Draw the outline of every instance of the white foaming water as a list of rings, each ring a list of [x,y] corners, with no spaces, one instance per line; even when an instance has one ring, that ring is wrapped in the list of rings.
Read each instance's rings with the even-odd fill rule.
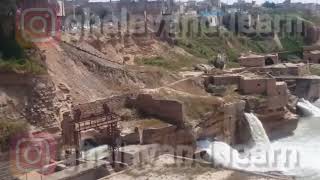
[[[320,118],[316,117],[308,117],[304,118],[301,118],[297,128],[294,132],[294,135],[270,143],[270,146],[261,146],[255,147],[244,153],[240,153],[225,143],[222,142],[198,141],[198,147],[205,150],[208,154],[210,158],[216,165],[220,165],[231,168],[259,172],[267,172],[274,171],[281,172],[284,174],[296,176],[298,180],[320,180],[320,168],[319,164],[320,156]],[[259,142],[267,142],[265,138],[253,138]],[[320,111],[320,109],[314,109],[315,112]],[[253,118],[250,114],[248,117]],[[254,133],[261,134],[256,132],[251,132]]]
[[[253,144],[255,147],[259,146],[268,146],[270,145],[270,141],[260,120],[252,113],[244,113],[245,117],[248,122],[251,134],[252,140],[253,140]]]
[[[82,152],[82,159],[90,161],[100,160],[104,158],[109,156],[110,154],[109,146],[107,145],[101,145],[103,146],[99,146]]]
[[[320,110],[319,108],[308,101],[302,98],[298,100],[297,106],[302,112],[305,116],[309,116],[320,117]]]
[[[316,107],[320,108],[320,99],[318,99],[313,103]]]

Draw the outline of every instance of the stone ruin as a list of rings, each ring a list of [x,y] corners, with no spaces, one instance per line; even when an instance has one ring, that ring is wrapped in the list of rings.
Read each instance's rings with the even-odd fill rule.
[[[250,54],[246,55],[241,55],[238,59],[239,62],[241,66],[246,67],[262,67],[275,64],[278,64],[279,62],[278,54],[267,54],[263,55],[253,54]]]
[[[303,58],[304,62],[319,64],[320,62],[320,46],[316,45],[312,46],[305,46],[303,49]]]
[[[208,76],[205,81],[206,88],[211,84],[215,86],[226,86],[235,85],[239,94],[246,102],[246,106],[245,111],[249,112],[253,111],[262,122],[264,125],[267,132],[270,136],[272,131],[283,128],[284,134],[290,132],[296,128],[297,124],[297,117],[286,107],[289,102],[289,95],[287,85],[284,81],[278,81],[270,75],[258,75],[246,72],[246,73],[230,75]],[[288,125],[288,127],[283,127],[284,125]]]

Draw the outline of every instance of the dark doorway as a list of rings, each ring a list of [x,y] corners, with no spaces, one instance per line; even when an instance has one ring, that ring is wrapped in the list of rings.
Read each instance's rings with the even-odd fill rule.
[[[269,57],[265,59],[265,65],[273,65],[274,63],[273,59]]]

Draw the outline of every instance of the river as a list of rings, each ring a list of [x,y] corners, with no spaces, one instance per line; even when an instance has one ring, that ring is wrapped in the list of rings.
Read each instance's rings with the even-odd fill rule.
[[[272,142],[272,148],[291,148],[298,151],[300,154],[299,162],[300,160],[299,166],[291,173],[301,176],[301,180],[320,180],[320,117],[305,117],[300,119],[298,126],[293,135],[289,137],[278,140]]]
[[[248,121],[250,126],[251,132],[255,146],[247,146],[245,152],[241,153],[222,142],[198,141],[198,147],[205,149],[211,158],[212,162],[227,167],[249,171],[262,172],[280,172],[284,174],[296,176],[299,180],[320,180],[320,109],[313,105],[309,102],[302,99],[299,104],[299,108],[306,113],[307,117],[301,117],[297,128],[291,136],[270,142],[265,139],[265,132],[261,124],[260,120],[250,113],[245,113],[246,118]]]

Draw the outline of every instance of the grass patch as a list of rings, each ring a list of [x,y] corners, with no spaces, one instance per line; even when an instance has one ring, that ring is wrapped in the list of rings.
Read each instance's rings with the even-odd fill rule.
[[[209,36],[205,36],[190,38],[181,38],[177,40],[177,45],[185,50],[189,53],[197,57],[209,59],[216,56],[219,53],[224,53],[228,56],[228,61],[232,62],[236,62],[241,53],[252,51],[258,53],[268,53],[280,50],[279,49],[275,42],[272,38],[254,37],[251,38],[243,36],[238,36],[233,34],[233,33],[226,30],[222,30],[222,31],[219,35],[210,37]]]
[[[320,67],[319,66],[315,67],[316,66],[310,66],[310,71],[312,75],[316,75],[320,76]]]
[[[301,38],[285,37],[283,38],[280,39],[280,40],[283,46],[284,50],[289,51],[302,51],[303,45],[303,40]]]
[[[157,66],[162,67],[168,69],[172,69],[172,66],[169,61],[164,58],[160,56],[155,56],[157,57],[145,58],[136,59],[135,62],[140,65],[144,65]]]
[[[0,59],[0,72],[10,72],[26,74],[45,74],[47,69],[40,64],[32,60],[15,59],[11,59],[5,60]]]
[[[232,61],[228,61],[226,65],[228,69],[229,68],[240,68],[241,67],[239,63],[237,62]]]
[[[192,66],[199,63],[203,63],[205,62],[201,62],[201,60],[187,56],[182,55],[178,54],[173,54],[169,52],[167,55],[161,56],[150,57],[136,58],[135,61],[136,64],[141,65],[154,66],[163,68],[167,70],[174,71],[178,71],[182,69],[182,68],[191,70],[194,67]]]
[[[22,133],[28,130],[28,126],[27,122],[18,120],[1,120],[0,118],[0,151],[4,151],[8,150],[10,142],[9,142],[11,137],[12,138],[19,133]]]

